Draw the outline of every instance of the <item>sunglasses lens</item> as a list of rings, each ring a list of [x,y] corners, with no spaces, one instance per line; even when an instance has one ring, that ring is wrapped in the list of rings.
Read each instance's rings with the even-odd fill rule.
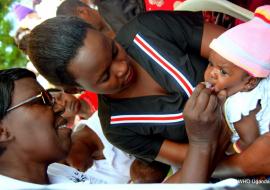
[[[77,94],[82,92],[83,90],[79,88],[68,88],[63,90],[65,91],[63,92],[70,94]]]
[[[42,91],[42,96],[45,104],[47,105],[51,105],[51,107],[54,103],[54,100],[51,94],[46,91],[44,91],[43,93]]]

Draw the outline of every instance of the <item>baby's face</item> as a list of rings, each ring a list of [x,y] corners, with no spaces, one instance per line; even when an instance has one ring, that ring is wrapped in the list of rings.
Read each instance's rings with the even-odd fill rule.
[[[65,112],[62,115],[62,117],[67,118],[75,117],[79,112],[81,108],[81,104],[78,98],[77,98],[72,94],[70,94],[62,92],[51,92],[52,96],[54,97],[57,104],[60,105],[65,108]]]
[[[209,58],[209,64],[205,72],[204,77],[205,81],[211,84],[211,88],[212,88],[217,92],[222,91],[220,90],[225,90],[227,91],[227,95],[230,96],[240,91],[243,91],[246,84],[247,84],[248,80],[248,76],[247,72],[238,67],[231,62],[225,59],[217,53],[213,51],[211,51]]]

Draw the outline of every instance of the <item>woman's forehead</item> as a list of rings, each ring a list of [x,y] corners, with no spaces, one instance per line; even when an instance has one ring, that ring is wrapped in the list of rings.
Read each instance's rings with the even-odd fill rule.
[[[84,42],[83,47],[84,47],[90,51],[96,53],[94,54],[101,53],[99,54],[104,54],[107,49],[110,48],[111,42],[112,40],[101,33],[97,31],[93,30],[88,30],[86,37],[84,40]],[[100,50],[103,50],[103,52],[100,52]]]
[[[88,33],[86,38],[82,47],[78,49],[76,56],[71,60],[69,66],[68,64],[67,70],[76,78],[77,78],[86,74],[86,75],[93,74],[91,75],[96,75],[100,69],[102,69],[106,63],[110,60],[112,55],[111,46],[111,40],[106,37],[103,35],[95,31],[90,30]]]
[[[32,95],[35,95],[41,91],[44,90],[41,86],[36,80],[36,79],[28,77],[29,78],[23,78],[15,81],[14,89],[13,93],[13,97],[28,97]]]

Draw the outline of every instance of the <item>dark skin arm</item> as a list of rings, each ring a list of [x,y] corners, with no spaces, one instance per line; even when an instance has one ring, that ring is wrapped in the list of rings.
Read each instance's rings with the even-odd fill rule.
[[[270,175],[270,161],[269,157],[270,153],[270,132],[260,136],[245,150],[240,154],[236,154],[232,156],[226,157],[218,166],[214,173],[214,177],[219,177],[223,178],[230,177],[253,176],[258,175]],[[165,142],[161,148],[159,156],[156,160],[164,161],[168,164],[168,159],[162,158],[161,155],[169,155],[169,159],[175,164],[181,165],[185,159],[185,155],[188,151],[188,145],[180,145],[176,143],[174,144],[177,150],[166,147],[166,146],[174,143],[169,143],[165,141]],[[181,177],[181,173],[179,172],[172,177],[166,182],[178,182]],[[191,156],[194,152],[199,154],[199,152],[204,149],[198,148],[196,149],[193,145],[192,149],[194,149],[189,153],[190,157],[196,158],[198,156]],[[222,141],[218,144],[222,145]],[[230,138],[228,135],[227,137],[229,140]],[[201,161],[199,159],[199,164]],[[176,153],[179,152],[179,154]]]
[[[182,182],[186,183],[203,182],[207,182],[211,174],[217,163],[223,155],[224,152],[229,142],[229,138],[228,138],[230,134],[228,129],[225,125],[222,115],[222,111],[221,107],[222,103],[225,99],[225,95],[223,91],[220,95],[220,102],[217,96],[211,93],[211,91],[201,84],[199,84],[186,104],[184,111],[185,122],[186,124],[186,128],[189,140],[189,147],[186,158],[184,161],[182,169],[180,170],[166,181],[170,183],[177,183]]]
[[[265,135],[260,136],[255,116],[261,108],[259,104],[258,104],[257,108],[251,112],[249,116],[245,117],[240,121],[239,126],[234,126],[239,134],[240,138],[240,145],[242,150],[241,154],[236,154],[232,156],[225,158],[221,163],[217,169],[214,174],[217,177],[225,178],[228,177],[232,177],[262,175],[270,175],[270,161],[269,157],[270,151],[269,152],[270,138],[269,133],[263,134]],[[244,133],[252,133],[248,136]]]
[[[222,27],[214,24],[208,23],[205,22],[204,24],[202,40],[201,47],[201,56],[208,59],[209,58],[210,50],[209,45],[213,39],[217,38],[217,37],[225,31],[226,30]]]
[[[170,165],[181,165],[183,162],[186,156],[188,149],[188,144],[182,144],[167,140],[166,140],[163,142],[158,155],[157,154],[156,160]]]
[[[262,135],[258,138],[256,139],[254,143],[250,145],[247,149],[240,154],[236,154],[232,156],[225,158],[222,162],[217,169],[214,174],[217,177],[232,177],[247,176],[266,175],[270,175],[270,158],[269,160],[270,151],[269,146],[270,148],[270,134],[269,132]]]
[[[187,144],[181,144],[166,140],[165,140],[161,147],[160,151],[156,159],[157,160],[165,163],[177,165],[182,164],[186,154],[188,146]],[[214,24],[206,23],[204,23],[203,35],[202,37],[201,52],[201,56],[205,58],[209,57],[210,50],[209,45],[211,41],[215,38],[216,38],[226,30],[222,27],[218,26]]]
[[[249,115],[244,117],[239,121],[234,123],[234,126],[240,138],[238,141],[238,144],[241,150],[244,150],[250,146],[260,135],[260,134],[257,121],[256,118],[256,114],[258,113],[259,109],[259,107],[252,111],[251,111]]]
[[[219,164],[214,173],[214,177],[218,177],[222,178],[233,177],[252,176],[259,175],[270,175],[270,161],[269,157],[270,153],[270,132],[260,136],[245,150],[240,154],[236,154],[232,156],[227,157]],[[166,148],[165,144],[172,144],[170,143],[164,143],[164,147],[163,145],[161,149],[162,152],[163,148],[167,155],[169,155],[171,160],[174,160],[174,164],[182,164],[185,158],[185,154],[187,153],[188,149],[188,145],[180,145],[175,143],[178,148],[174,150]],[[179,182],[179,177],[180,179],[181,173],[179,172],[173,176],[167,181],[168,183]],[[167,163],[172,163],[164,160],[167,160],[161,157],[157,157],[157,160],[164,161]],[[194,147],[194,151],[198,153],[203,149]],[[176,156],[179,151],[178,157]],[[198,156],[192,156],[195,158]],[[227,138],[230,139],[229,135]],[[201,160],[198,161],[201,162]]]
[[[99,138],[89,127],[85,126],[85,127],[78,131],[73,133],[72,136],[72,145],[69,154],[66,159],[66,164],[71,166],[79,170],[79,171],[85,171],[92,166],[93,162],[93,160],[97,160],[104,159],[103,152],[103,145],[100,139]]]

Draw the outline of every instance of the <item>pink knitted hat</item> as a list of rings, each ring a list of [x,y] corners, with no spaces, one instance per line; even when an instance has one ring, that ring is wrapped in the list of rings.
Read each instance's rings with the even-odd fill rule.
[[[270,5],[266,5],[260,7],[256,9],[253,19],[247,22],[234,27],[230,29],[217,38],[212,41],[210,45],[210,48],[232,63],[245,70],[251,75],[255,77],[267,77],[270,73]]]

